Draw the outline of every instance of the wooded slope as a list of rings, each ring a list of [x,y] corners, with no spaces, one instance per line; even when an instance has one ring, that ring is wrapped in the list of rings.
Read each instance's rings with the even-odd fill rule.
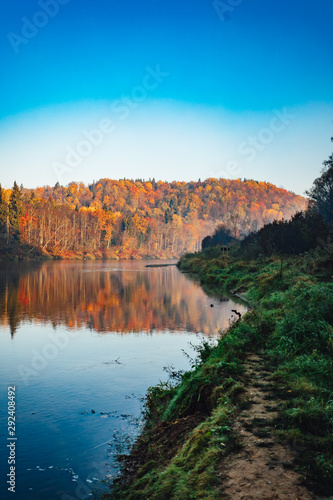
[[[202,182],[169,182],[156,181],[100,179],[88,186],[73,182],[65,187],[60,185],[39,187],[34,190],[15,187],[11,190],[1,190],[0,203],[0,226],[2,246],[14,237],[27,244],[44,250],[53,255],[67,257],[72,253],[81,254],[104,252],[110,258],[176,257],[187,251],[198,250],[203,237],[211,233],[219,223],[225,224],[235,237],[243,236],[273,220],[288,219],[296,212],[304,209],[307,204],[306,199],[268,183],[249,180],[230,180],[210,178]]]

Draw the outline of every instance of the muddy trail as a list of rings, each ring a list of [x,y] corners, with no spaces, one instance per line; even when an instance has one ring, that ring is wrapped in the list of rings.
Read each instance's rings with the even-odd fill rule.
[[[236,419],[232,427],[232,431],[239,439],[240,447],[238,451],[227,457],[221,462],[218,470],[219,490],[223,499],[228,500],[308,500],[317,498],[301,484],[301,477],[294,469],[294,461],[300,451],[296,446],[290,446],[276,442],[272,435],[274,428],[274,419],[278,418],[279,402],[272,394],[272,383],[270,379],[270,373],[265,370],[264,361],[259,355],[251,354],[247,359],[245,365],[246,371],[244,375],[245,392],[243,394],[242,411]]]

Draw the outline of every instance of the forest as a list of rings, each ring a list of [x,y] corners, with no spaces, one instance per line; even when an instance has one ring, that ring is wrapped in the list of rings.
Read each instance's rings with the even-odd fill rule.
[[[0,186],[0,251],[3,258],[35,258],[39,257],[92,259],[97,258],[125,259],[156,258],[169,258],[178,257],[185,252],[200,250],[201,240],[222,223],[234,238],[242,238],[275,220],[289,220],[295,213],[306,209],[307,199],[269,183],[243,179],[229,180],[211,178],[196,182],[173,182],[134,180],[113,180],[105,178],[88,185],[78,182],[72,182],[65,186],[60,185],[39,187],[35,189],[26,189],[15,182],[12,189],[5,189]]]

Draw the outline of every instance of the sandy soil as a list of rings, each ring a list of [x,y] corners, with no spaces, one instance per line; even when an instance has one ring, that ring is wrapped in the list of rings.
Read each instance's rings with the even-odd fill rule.
[[[306,500],[317,498],[301,484],[301,479],[298,473],[294,471],[293,462],[300,450],[296,445],[292,447],[275,442],[271,435],[272,427],[272,419],[278,416],[277,402],[270,395],[270,388],[269,373],[264,370],[262,357],[253,354],[247,358],[246,365],[244,402],[247,408],[236,418],[232,431],[239,436],[241,447],[240,451],[229,456],[220,464],[218,475],[220,486],[221,498],[233,500]]]

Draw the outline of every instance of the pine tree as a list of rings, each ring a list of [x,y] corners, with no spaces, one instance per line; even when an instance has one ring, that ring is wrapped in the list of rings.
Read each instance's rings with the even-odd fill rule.
[[[8,209],[8,205],[6,202],[4,195],[4,191],[0,183],[0,234],[5,233],[7,233],[8,223],[8,217],[9,213]]]
[[[13,229],[17,232],[19,231],[20,219],[22,217],[23,213],[22,197],[20,189],[15,180],[10,198],[9,207],[9,217],[10,223]]]
[[[329,159],[323,162],[324,167],[322,171],[322,175],[314,181],[313,185],[310,190],[306,191],[306,193],[310,198],[309,208],[320,213],[323,217],[324,220],[332,229],[333,225],[333,152],[329,158]]]

